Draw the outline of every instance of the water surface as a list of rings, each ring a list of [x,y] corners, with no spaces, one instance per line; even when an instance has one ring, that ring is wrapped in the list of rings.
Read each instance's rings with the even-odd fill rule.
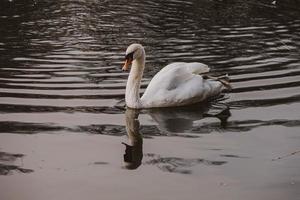
[[[129,198],[156,199],[192,199],[199,197],[214,199],[294,199],[300,195],[299,151],[300,147],[299,129],[300,123],[300,51],[300,24],[299,3],[278,1],[275,5],[270,1],[206,1],[155,0],[146,2],[117,0],[99,1],[77,0],[73,1],[14,0],[1,2],[0,11],[0,173],[0,197],[4,199],[81,199],[85,197],[111,199]],[[128,74],[121,71],[125,51],[128,45],[134,42],[143,43],[147,54],[147,60],[142,87],[142,92],[156,72],[169,63],[177,61],[207,63],[211,68],[212,73],[219,75],[229,73],[233,90],[212,101],[182,108],[144,110],[137,113],[131,113],[124,108],[124,94]],[[121,142],[131,145],[127,151],[133,151],[137,157],[138,163],[128,171],[124,162],[125,147]],[[128,133],[128,125],[136,124],[133,136]]]

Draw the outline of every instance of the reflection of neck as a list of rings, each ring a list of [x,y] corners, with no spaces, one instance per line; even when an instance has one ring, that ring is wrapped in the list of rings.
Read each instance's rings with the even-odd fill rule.
[[[128,169],[135,169],[139,167],[141,165],[143,156],[143,149],[142,151],[143,144],[143,140],[142,136],[139,132],[139,123],[138,119],[139,111],[140,110],[127,108],[125,113],[126,119],[126,129],[128,136],[130,144],[130,146],[124,143],[122,143],[126,145],[126,148],[124,157],[125,167]]]
[[[126,129],[129,139],[130,142],[132,146],[134,146],[138,145],[142,143],[142,137],[140,133],[139,132],[140,123],[139,125],[138,114],[139,116],[138,110],[131,109],[127,109],[125,114],[126,116]]]
[[[125,97],[126,105],[131,108],[141,108],[142,106],[139,93],[140,85],[143,74],[145,63],[145,53],[143,52],[142,56],[137,59],[133,61],[132,66],[128,79],[126,87],[126,92]]]

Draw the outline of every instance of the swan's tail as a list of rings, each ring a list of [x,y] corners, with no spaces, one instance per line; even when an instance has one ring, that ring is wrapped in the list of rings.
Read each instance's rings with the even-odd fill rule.
[[[230,89],[231,91],[232,87],[230,83],[230,79],[228,74],[224,75],[221,76],[215,77],[208,75],[203,75],[204,80],[205,79],[208,79],[218,81],[222,83],[229,91]]]

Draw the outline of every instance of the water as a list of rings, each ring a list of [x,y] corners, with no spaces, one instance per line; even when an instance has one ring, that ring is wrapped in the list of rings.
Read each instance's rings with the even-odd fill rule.
[[[94,198],[101,196],[110,199],[128,198],[161,199],[181,198],[190,199],[201,195],[205,198],[246,199],[294,199],[300,195],[299,151],[300,147],[299,133],[300,119],[300,55],[300,17],[297,0],[292,3],[277,1],[277,6],[268,1],[182,1],[178,0],[159,1],[85,1],[3,0],[0,6],[0,174],[10,176],[0,176],[0,197],[19,199],[62,198],[82,199],[89,195]],[[121,71],[126,47],[133,42],[142,43],[146,48],[147,61],[142,88],[146,87],[152,76],[169,63],[177,61],[192,62],[202,62],[208,64],[214,74],[230,74],[233,90],[215,101],[185,108],[144,110],[133,114],[123,108],[127,74]],[[131,143],[138,158],[134,171],[123,170],[123,157],[125,146],[120,142]],[[126,131],[126,125],[139,122],[132,136]],[[134,187],[142,187],[137,191],[131,192]],[[81,190],[72,191],[81,184]],[[140,134],[144,138],[135,140]],[[115,194],[113,188],[121,192]],[[28,187],[27,181],[33,182]]]

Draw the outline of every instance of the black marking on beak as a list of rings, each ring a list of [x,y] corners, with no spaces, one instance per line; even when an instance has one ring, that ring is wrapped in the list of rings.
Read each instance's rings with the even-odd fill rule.
[[[132,52],[130,53],[125,56],[125,60],[131,60],[132,61],[133,60],[133,56],[134,52]]]

